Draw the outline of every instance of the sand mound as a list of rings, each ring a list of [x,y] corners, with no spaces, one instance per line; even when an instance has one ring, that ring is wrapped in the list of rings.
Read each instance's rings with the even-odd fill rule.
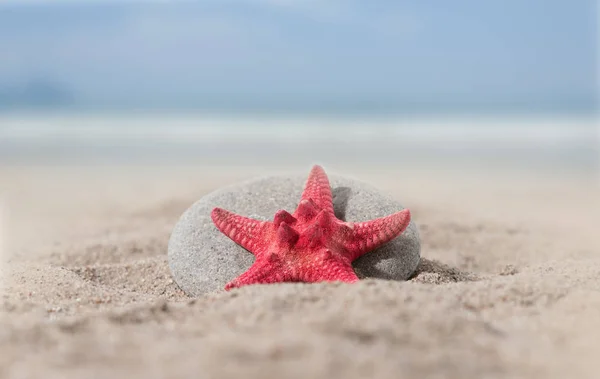
[[[479,280],[479,276],[473,273],[465,272],[435,260],[431,260],[424,258],[422,258],[415,272],[410,279],[411,281],[421,283],[436,284],[456,282],[467,281],[472,281]]]

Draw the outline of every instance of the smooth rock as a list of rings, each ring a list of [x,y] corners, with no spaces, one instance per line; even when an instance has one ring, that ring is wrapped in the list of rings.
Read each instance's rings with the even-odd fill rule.
[[[297,206],[307,178],[305,174],[292,176],[273,176],[260,178],[224,187],[204,196],[185,211],[173,229],[168,246],[169,265],[174,279],[183,291],[190,295],[195,296],[222,290],[227,283],[247,270],[254,261],[254,256],[221,233],[212,222],[210,214],[214,207],[220,207],[245,216],[265,220],[271,220],[276,212],[282,208],[292,213]],[[409,226],[400,236],[377,249],[366,254],[353,262],[353,266],[359,278],[375,278],[393,280],[407,280],[416,269],[420,259],[420,241],[416,224],[413,219]],[[335,215],[344,221],[359,222],[386,216],[404,209],[400,203],[389,196],[366,184],[349,178],[333,175],[329,175],[333,195]]]

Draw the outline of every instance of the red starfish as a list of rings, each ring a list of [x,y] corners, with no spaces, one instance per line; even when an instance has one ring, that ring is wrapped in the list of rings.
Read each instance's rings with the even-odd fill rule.
[[[261,284],[281,282],[305,282],[338,281],[351,283],[359,280],[352,267],[352,261],[395,238],[405,230],[410,221],[410,211],[406,209],[388,216],[364,222],[350,223],[337,219],[334,213],[331,189],[327,175],[320,166],[316,165],[311,170],[298,206],[293,215],[281,209],[275,215],[273,221],[261,221],[244,217],[220,208],[214,208],[211,214],[212,219],[217,228],[232,240],[255,255],[255,262],[247,271],[226,285],[225,290],[252,284]]]

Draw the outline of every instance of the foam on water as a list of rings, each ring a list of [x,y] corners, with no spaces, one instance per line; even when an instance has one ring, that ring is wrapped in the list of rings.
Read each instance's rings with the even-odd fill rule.
[[[546,118],[459,118],[452,119],[430,118],[403,119],[393,118],[243,117],[216,117],[188,115],[105,115],[95,116],[70,114],[56,115],[2,116],[0,120],[0,161],[11,162],[39,160],[45,162],[59,159],[63,162],[96,159],[128,160],[132,158],[165,162],[200,162],[257,163],[270,160],[287,161],[302,161],[309,159],[323,161],[361,161],[365,163],[419,161],[446,162],[457,159],[472,162],[482,158],[521,164],[538,161],[542,164],[597,167],[599,155],[597,122],[595,118],[558,117]]]
[[[448,119],[437,118],[429,119],[376,119],[294,118],[250,118],[187,116],[99,116],[56,115],[32,117],[0,117],[0,138],[6,139],[33,138],[77,138],[86,139],[109,138],[181,141],[186,140],[215,141],[241,138],[254,140],[291,141],[295,142],[318,139],[331,140],[359,140],[388,137],[440,143],[457,142],[477,143],[484,142],[518,144],[523,143],[535,145],[561,144],[588,139],[595,131],[596,120],[592,118],[544,118],[530,119],[474,118]]]

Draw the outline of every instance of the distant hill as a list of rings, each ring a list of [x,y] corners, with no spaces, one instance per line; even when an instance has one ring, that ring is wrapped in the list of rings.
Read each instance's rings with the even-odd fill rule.
[[[51,80],[45,79],[33,79],[21,84],[6,85],[0,84],[0,109],[45,108],[59,108],[73,105],[74,101],[74,94],[65,86]]]

